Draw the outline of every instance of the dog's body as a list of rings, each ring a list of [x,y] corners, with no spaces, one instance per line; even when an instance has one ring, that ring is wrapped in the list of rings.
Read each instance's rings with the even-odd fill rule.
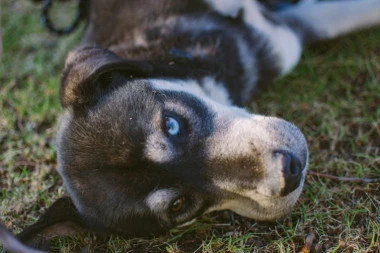
[[[88,226],[103,230],[108,229],[129,235],[141,235],[163,231],[190,221],[205,212],[230,209],[244,216],[264,220],[272,220],[286,215],[299,196],[305,175],[308,154],[306,142],[300,131],[293,125],[280,119],[255,115],[233,105],[243,105],[250,97],[255,87],[289,70],[298,61],[302,44],[285,22],[274,15],[271,20],[266,20],[259,10],[259,5],[251,1],[227,8],[242,11],[225,15],[219,12],[218,2],[174,1],[152,1],[145,5],[137,1],[130,1],[123,4],[99,1],[91,8],[90,23],[84,41],[86,47],[69,55],[62,80],[61,100],[65,110],[61,120],[58,138],[59,171],[72,198],[80,213],[84,215]],[[287,45],[276,45],[280,35]],[[248,22],[259,23],[259,31]],[[179,200],[181,207],[177,210],[172,210]],[[101,25],[115,19],[109,23],[113,28]],[[256,16],[258,20],[250,20],[250,16]]]
[[[331,38],[359,29],[380,24],[380,0],[333,2],[305,1],[291,8],[272,13],[253,0],[228,1],[208,0],[174,1],[170,0],[124,1],[92,1],[89,14],[89,23],[83,43],[86,47],[73,52],[68,56],[63,74],[60,94],[64,112],[60,120],[58,139],[58,152],[59,172],[83,223],[88,228],[108,233],[114,232],[126,235],[147,235],[166,231],[170,228],[188,223],[200,215],[215,210],[231,210],[241,215],[260,220],[272,220],[282,217],[288,213],[300,195],[305,177],[308,157],[307,143],[300,130],[290,123],[277,118],[254,115],[239,107],[249,100],[256,88],[291,70],[299,60],[303,46],[310,42]]]
[[[281,12],[269,12],[256,2],[251,0],[231,1],[189,1],[96,1],[91,8],[89,25],[83,43],[90,47],[73,52],[68,58],[62,80],[61,99],[65,111],[61,118],[58,139],[59,171],[78,210],[90,227],[131,235],[141,235],[163,231],[188,222],[205,212],[229,209],[241,215],[260,220],[273,220],[288,213],[300,194],[305,176],[308,152],[306,142],[301,132],[293,125],[280,119],[255,115],[235,106],[244,104],[251,96],[256,87],[267,83],[274,78],[289,71],[298,62],[304,43],[335,37],[354,29],[366,27],[380,22],[380,0],[344,2],[347,19],[341,16],[342,2],[307,2]]]

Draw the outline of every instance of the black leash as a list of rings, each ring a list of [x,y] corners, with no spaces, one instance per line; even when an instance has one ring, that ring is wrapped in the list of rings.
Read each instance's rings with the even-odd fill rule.
[[[57,27],[55,23],[52,20],[50,16],[50,12],[53,2],[53,0],[44,0],[43,3],[42,11],[41,16],[41,20],[43,24],[49,31],[58,35],[67,35],[73,32],[84,19],[85,19],[86,15],[86,7],[88,0],[77,0],[78,4],[77,7],[77,11],[75,17],[70,25],[66,27],[61,28]]]

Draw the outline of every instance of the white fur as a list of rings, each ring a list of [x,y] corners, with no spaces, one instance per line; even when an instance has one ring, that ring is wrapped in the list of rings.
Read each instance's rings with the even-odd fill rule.
[[[262,7],[256,1],[250,0],[207,0],[211,7],[223,15],[232,16],[236,16],[241,8],[244,12],[244,21],[249,25],[267,37],[274,54],[278,55],[280,58],[280,66],[282,74],[288,72],[296,65],[300,58],[302,50],[302,46],[300,40],[292,30],[286,26],[282,26],[276,25],[267,20],[262,14],[261,9]]]
[[[244,92],[241,94],[247,94],[247,98],[243,98],[245,99],[249,99],[249,97],[248,97],[256,87],[252,84],[257,84],[258,75],[256,70],[257,68],[256,58],[253,56],[248,44],[244,40],[240,39],[237,39],[237,43],[239,52],[239,57],[242,62],[243,67],[245,76],[244,75],[244,80],[247,85],[244,88]]]
[[[188,79],[189,80],[174,79],[170,80],[158,79],[152,79],[150,81],[152,85],[153,89],[165,90],[170,91],[180,91],[187,92],[196,96],[200,96],[202,97],[206,96],[205,92],[202,89],[198,83],[194,80]]]
[[[168,141],[166,137],[162,133],[157,131],[158,132],[153,133],[147,137],[147,140],[145,144],[144,154],[146,158],[147,158],[158,163],[163,163],[168,162],[174,159],[177,155],[177,153],[170,141]],[[162,148],[162,145],[166,146],[164,147],[166,148]]]
[[[264,35],[268,37],[270,45],[271,45],[273,52],[279,56],[281,60],[281,70],[283,74],[291,70],[296,64],[299,60],[301,55],[302,49],[301,43],[299,39],[293,31],[289,28],[285,26],[274,25],[265,18],[262,14],[260,9],[261,7],[256,1],[248,0],[243,0],[244,18],[245,22],[264,34]]]
[[[226,105],[231,105],[232,103],[231,98],[230,100],[229,94],[225,87],[221,84],[218,84],[214,78],[209,77],[205,77],[202,81],[202,87],[207,96],[220,103]]]
[[[231,210],[242,216],[251,218],[259,220],[272,220],[283,216],[287,214],[291,209],[294,205],[298,198],[301,192],[302,188],[300,187],[285,197],[277,197],[273,198],[264,196],[258,194],[252,195],[245,199],[233,199],[227,200],[219,206],[214,207],[207,211],[226,210]],[[259,204],[259,208],[253,208],[251,207],[256,204]],[[252,203],[251,200],[255,200],[255,204]]]
[[[196,221],[196,219],[193,219],[191,220],[179,225],[178,227],[185,227],[190,225]]]
[[[211,7],[213,9],[217,11],[223,15],[227,16],[236,17],[238,13],[241,8],[243,0],[232,0],[234,1],[228,0],[205,0]]]
[[[152,80],[153,87],[161,90],[174,91],[180,91],[187,92],[193,95],[202,100],[212,100],[219,103],[226,105],[231,105],[231,101],[229,97],[228,92],[224,86],[217,83],[214,77],[209,76],[202,79],[200,84],[195,80],[190,79],[186,80],[182,80],[178,79],[168,80],[158,79]]]
[[[242,115],[238,115],[232,116],[233,110],[227,114],[223,111],[219,111],[220,117],[217,116],[216,121],[218,131],[214,135],[209,144],[211,151],[221,155],[236,156],[246,155],[246,154],[251,152],[252,148],[262,151],[268,150],[273,151],[274,148],[286,150],[291,149],[301,152],[306,144],[304,137],[300,131],[292,124],[284,120],[273,117],[269,117],[257,115],[247,114],[242,117]],[[223,140],[223,143],[219,143],[219,140]]]
[[[363,0],[331,1],[322,2],[320,1],[308,0],[310,1],[305,1],[292,8],[288,8],[281,12],[282,15],[287,16],[296,17],[302,20],[305,24],[309,24],[311,28],[319,33],[321,39],[328,39],[337,37],[346,33],[380,24],[380,0]]]
[[[216,112],[221,111],[225,111],[226,113],[230,113],[231,118],[232,117],[245,115],[249,115],[246,109],[231,105],[228,102],[226,91],[223,91],[224,88],[221,86],[223,92],[219,93],[217,91],[211,92],[209,96],[207,89],[211,86],[216,86],[216,81],[212,81],[213,77],[209,77],[202,79],[212,84],[205,84],[208,88],[202,89],[200,85],[197,81],[189,79],[187,80],[174,79],[170,80],[158,79],[154,79],[150,80],[153,89],[165,91],[179,91],[186,92],[195,96],[200,100],[206,104],[210,109]],[[172,106],[179,107],[178,103]],[[211,95],[216,95],[216,97],[210,97]],[[220,101],[224,103],[220,103]]]
[[[160,189],[153,192],[152,192],[146,197],[145,202],[152,212],[161,213],[167,209],[170,203],[177,195],[177,191],[173,189]]]

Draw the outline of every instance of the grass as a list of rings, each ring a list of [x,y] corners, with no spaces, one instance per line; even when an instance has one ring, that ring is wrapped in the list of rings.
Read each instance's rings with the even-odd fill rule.
[[[45,208],[66,192],[56,171],[55,136],[58,116],[61,111],[58,98],[58,84],[65,54],[79,42],[81,30],[68,37],[58,38],[50,34],[39,24],[39,7],[28,1],[3,0],[1,9],[3,32],[4,53],[0,71],[0,219],[11,230],[16,233],[26,226],[36,221]],[[305,52],[301,62],[291,74],[277,81],[258,96],[254,97],[248,106],[255,112],[283,117],[299,126],[307,137],[311,153],[309,169],[317,172],[352,177],[380,177],[380,29],[376,28],[329,42],[316,45]],[[287,218],[270,224],[257,222],[237,216],[231,221],[228,214],[224,212],[213,213],[201,218],[189,227],[173,230],[165,236],[152,239],[139,239],[126,240],[116,236],[100,238],[92,234],[82,234],[69,238],[61,238],[54,241],[55,250],[63,252],[74,252],[83,247],[90,252],[296,252],[301,252],[308,234],[313,232],[316,236],[313,245],[315,252],[380,252],[380,184],[371,184],[336,181],[309,175],[302,195],[293,211]]]

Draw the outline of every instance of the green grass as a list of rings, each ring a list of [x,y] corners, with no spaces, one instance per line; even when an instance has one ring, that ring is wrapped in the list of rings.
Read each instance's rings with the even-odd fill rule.
[[[58,84],[65,54],[80,41],[80,31],[68,37],[60,38],[51,35],[41,27],[39,20],[39,8],[28,1],[2,0],[2,16],[4,53],[0,71],[0,219],[11,230],[16,233],[35,221],[52,202],[66,192],[56,171],[55,137],[58,116],[61,110],[58,97]],[[308,139],[310,150],[310,170],[341,176],[356,177],[380,177],[380,29],[376,28],[329,42],[316,45],[305,52],[301,62],[291,74],[277,81],[253,99],[249,106],[254,112],[279,116],[293,122],[303,130]],[[80,234],[71,238],[62,238],[54,241],[55,250],[63,252],[73,252],[85,247],[91,252],[289,252],[301,252],[308,234],[313,232],[316,236],[313,245],[321,252],[380,252],[380,185],[336,181],[309,175],[302,195],[292,213],[286,218],[270,224],[257,222],[238,216],[231,222],[226,212],[213,213],[202,218],[189,227],[173,230],[164,236],[148,240],[142,239],[125,240],[116,236],[100,238],[92,234]]]

